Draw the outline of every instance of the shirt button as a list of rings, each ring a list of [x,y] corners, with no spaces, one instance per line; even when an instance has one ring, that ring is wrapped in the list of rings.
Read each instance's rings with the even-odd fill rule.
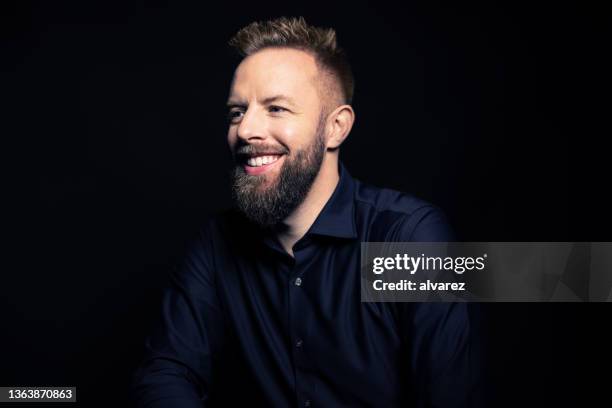
[[[305,400],[304,402],[304,406],[306,407],[310,407],[311,405],[311,401],[309,400]]]
[[[302,283],[302,279],[299,277],[298,276],[295,280],[295,285],[297,286],[301,286]]]
[[[298,339],[295,344],[296,344],[296,347],[299,348],[303,345],[303,341],[302,339]]]

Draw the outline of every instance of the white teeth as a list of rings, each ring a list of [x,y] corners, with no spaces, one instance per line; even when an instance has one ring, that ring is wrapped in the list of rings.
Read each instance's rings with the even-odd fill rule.
[[[272,156],[261,156],[254,158],[250,158],[247,160],[247,164],[252,167],[259,167],[263,165],[272,163],[276,161],[277,161],[280,156],[279,155],[276,155]]]

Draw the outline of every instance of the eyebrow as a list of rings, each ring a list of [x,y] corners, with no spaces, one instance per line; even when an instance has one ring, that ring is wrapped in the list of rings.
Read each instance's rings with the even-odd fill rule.
[[[288,96],[280,94],[264,98],[261,102],[264,105],[279,101],[284,101],[289,104],[293,106],[297,106],[294,100]],[[227,103],[227,107],[242,107],[247,106],[247,103],[240,100],[234,100],[230,99]]]

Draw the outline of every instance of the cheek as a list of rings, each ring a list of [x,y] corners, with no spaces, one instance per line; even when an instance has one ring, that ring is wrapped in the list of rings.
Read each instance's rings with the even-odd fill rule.
[[[304,137],[307,135],[307,130],[302,128],[299,124],[295,123],[287,122],[285,123],[277,123],[270,127],[270,131],[280,143],[284,144],[291,148],[299,147],[303,142]]]
[[[227,134],[227,139],[228,145],[232,148],[236,145],[237,137],[236,127],[234,126],[232,127],[230,127]]]

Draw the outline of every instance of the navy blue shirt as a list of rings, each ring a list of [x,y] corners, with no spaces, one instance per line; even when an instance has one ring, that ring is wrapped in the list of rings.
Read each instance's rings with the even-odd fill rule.
[[[470,398],[470,328],[466,303],[363,303],[360,299],[360,242],[365,241],[452,241],[454,237],[448,223],[440,209],[409,194],[370,186],[353,179],[340,163],[340,180],[333,194],[307,233],[293,246],[294,258],[285,251],[272,233],[258,228],[235,211],[229,211],[210,220],[201,231],[181,265],[172,274],[171,285],[164,291],[160,324],[145,341],[146,357],[134,375],[132,394],[137,406],[179,408],[237,404],[273,407],[388,407],[403,406],[426,407],[466,407]]]

